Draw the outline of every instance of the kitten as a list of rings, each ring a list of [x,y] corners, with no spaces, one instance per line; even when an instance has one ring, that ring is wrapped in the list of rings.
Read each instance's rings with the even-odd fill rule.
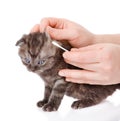
[[[24,35],[18,42],[17,40],[16,46],[20,46],[19,51],[19,55],[21,59],[23,64],[27,67],[28,70],[33,72],[37,74],[44,80],[45,86],[44,98],[43,100],[38,102],[37,105],[39,107],[43,107],[44,112],[45,111],[55,111],[58,109],[62,99],[65,94],[74,98],[79,99],[71,105],[72,108],[77,109],[87,107],[98,104],[108,96],[112,94],[119,86],[120,88],[120,84],[104,86],[100,85],[79,84],[64,81],[66,80],[65,79],[65,78],[58,75],[59,70],[62,69],[68,68],[73,69],[81,69],[76,67],[75,67],[64,62],[64,60],[62,56],[62,54],[64,51],[58,48],[51,43],[52,41],[50,37],[45,33],[39,33],[35,32],[37,33],[31,33],[27,35]],[[71,46],[68,43],[59,41],[59,44],[63,46],[65,48],[69,50],[70,50]]]

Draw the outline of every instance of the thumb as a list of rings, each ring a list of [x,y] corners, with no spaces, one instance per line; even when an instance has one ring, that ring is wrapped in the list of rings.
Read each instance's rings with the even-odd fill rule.
[[[70,40],[73,35],[72,31],[71,33],[70,30],[66,29],[56,29],[49,26],[46,28],[46,31],[50,34],[51,38],[58,40],[62,40],[65,39]]]

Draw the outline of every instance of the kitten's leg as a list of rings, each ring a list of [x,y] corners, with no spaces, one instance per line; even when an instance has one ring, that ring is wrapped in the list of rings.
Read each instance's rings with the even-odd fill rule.
[[[105,99],[115,91],[115,88],[112,86],[101,86],[97,85],[99,86],[95,85],[97,86],[93,85],[80,85],[79,89],[78,87],[78,92],[79,92],[81,93],[77,93],[76,98],[77,98],[80,100],[73,102],[72,107],[73,108],[75,109],[88,107],[91,106],[98,104],[103,100]]]
[[[43,107],[47,102],[48,104],[48,102],[52,89],[50,86],[46,85],[45,86],[44,99],[38,102],[37,105],[39,107]]]
[[[52,92],[50,96],[49,101],[48,103],[44,105],[43,110],[46,111],[50,111],[48,112],[52,111],[56,111],[58,108],[65,93],[66,89],[66,85],[67,83],[63,80],[65,79],[60,79],[62,80],[57,80],[53,88]]]
[[[96,100],[88,99],[81,99],[83,100],[74,101],[71,106],[74,110],[75,109],[83,108],[95,105],[99,103],[99,102],[94,101]]]

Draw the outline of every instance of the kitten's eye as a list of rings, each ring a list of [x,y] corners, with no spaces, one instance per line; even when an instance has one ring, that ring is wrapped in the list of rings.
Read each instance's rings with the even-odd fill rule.
[[[41,59],[38,63],[38,65],[44,65],[46,61],[44,58],[42,61]]]
[[[25,61],[25,63],[29,64],[30,63],[30,59],[26,58],[24,59]]]

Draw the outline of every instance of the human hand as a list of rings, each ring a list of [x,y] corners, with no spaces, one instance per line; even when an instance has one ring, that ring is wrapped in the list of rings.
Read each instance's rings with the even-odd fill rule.
[[[64,53],[63,56],[66,62],[75,66],[80,67],[85,69],[83,70],[76,70],[64,69],[59,72],[59,75],[62,76],[66,77],[66,81],[69,81],[75,83],[82,83],[104,85],[115,84],[120,83],[120,45],[114,44],[107,44],[103,43],[105,44],[96,44],[89,46],[84,47],[79,49],[72,49],[71,51],[67,52]]]
[[[94,34],[93,34],[86,29],[80,25],[71,21],[65,19],[53,18],[43,18],[40,23],[41,24],[37,24],[32,28],[31,32],[36,32],[38,31],[43,32],[45,31],[50,34],[51,38],[58,40],[68,40],[69,42],[72,46],[77,48],[89,45],[94,43]]]

